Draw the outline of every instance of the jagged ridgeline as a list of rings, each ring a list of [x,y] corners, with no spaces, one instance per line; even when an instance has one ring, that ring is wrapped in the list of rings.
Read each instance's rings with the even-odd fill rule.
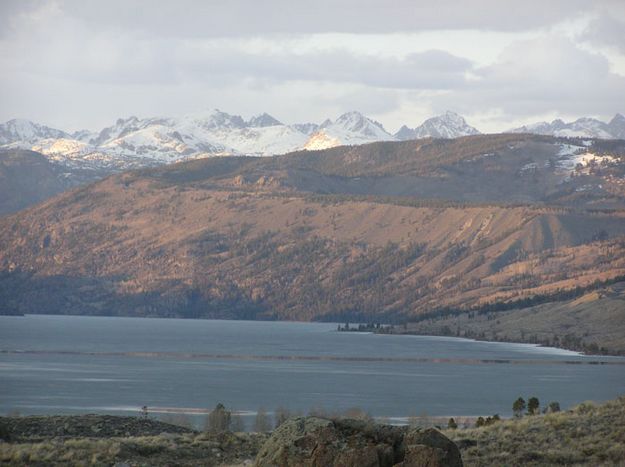
[[[114,175],[99,182],[67,192],[29,209],[0,219],[0,300],[3,312],[318,320],[402,321],[444,310],[512,307],[571,298],[571,290],[584,291],[621,280],[625,275],[624,142],[570,139],[518,134],[514,135],[479,135],[449,140],[425,140],[377,143],[264,158],[236,157],[211,158]]]

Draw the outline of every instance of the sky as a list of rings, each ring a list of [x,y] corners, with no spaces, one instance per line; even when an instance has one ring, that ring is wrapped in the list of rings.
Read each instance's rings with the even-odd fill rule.
[[[355,109],[384,124],[387,130],[395,131],[403,124],[416,128],[426,118],[452,110],[483,132],[498,132],[532,122],[561,118],[567,121],[586,115],[608,121],[616,112],[625,113],[625,0],[439,0],[433,1],[309,0],[174,0],[0,0],[0,121],[24,118],[68,131],[82,129],[99,130],[121,117],[179,116],[214,108],[246,118],[265,112],[285,123],[318,122]]]

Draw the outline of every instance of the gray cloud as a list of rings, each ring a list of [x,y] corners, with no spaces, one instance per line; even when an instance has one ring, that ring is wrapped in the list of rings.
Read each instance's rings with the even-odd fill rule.
[[[554,36],[515,43],[508,47],[496,63],[475,71],[479,79],[466,88],[458,89],[437,99],[435,106],[440,109],[452,105],[464,112],[472,113],[479,109],[483,111],[502,111],[507,117],[523,117],[551,113],[574,116],[589,115],[608,116],[623,110],[614,106],[622,103],[620,97],[625,95],[625,77],[612,73],[606,57],[577,48],[570,40]]]
[[[355,55],[341,50],[303,54],[286,53],[264,55],[241,53],[231,53],[221,50],[217,53],[201,56],[195,67],[196,76],[209,81],[221,76],[233,79],[267,80],[273,83],[288,81],[321,81],[355,83],[381,88],[447,89],[465,84],[465,72],[471,69],[471,62],[442,51],[434,50],[412,54],[402,59],[397,58]]]
[[[563,19],[617,4],[619,0],[605,0],[590,2],[586,0],[527,0],[523,2],[495,0],[474,0],[470,2],[459,2],[455,0],[438,0],[434,3],[410,0],[395,0],[391,3],[377,0],[319,0],[306,2],[287,0],[265,0],[261,1],[239,0],[179,0],[175,2],[167,0],[108,0],[104,2],[77,0],[57,0],[56,5],[67,15],[86,25],[95,32],[102,30],[130,30],[149,35],[193,37],[225,37],[273,34],[302,34],[336,32],[367,34],[445,29],[482,29],[501,31],[518,31],[548,26]],[[3,12],[14,15],[17,10],[28,12],[50,2],[34,1],[4,0]]]
[[[625,20],[621,21],[612,16],[602,15],[590,22],[587,28],[581,36],[581,39],[585,40],[600,46],[608,46],[616,48],[620,53],[625,54]]]
[[[147,39],[125,30],[117,34],[94,34],[82,24],[60,15],[52,22],[38,22],[36,31],[19,37],[1,50],[0,62],[7,69],[73,81],[123,85],[158,85],[200,81],[213,86],[222,86],[236,82],[263,82],[275,84],[287,81],[309,81],[354,83],[383,88],[447,89],[465,84],[465,74],[473,67],[471,61],[442,50],[433,50],[412,53],[401,58],[390,55],[373,55],[355,54],[339,47],[331,50],[308,50],[304,52],[292,48],[269,51],[248,50],[246,43],[236,39],[231,40],[167,38]],[[57,33],[61,27],[66,31]]]
[[[2,0],[0,4],[0,121],[20,116],[70,129],[102,126],[122,115],[174,115],[211,106],[246,115],[267,111],[284,121],[321,120],[355,108],[386,122],[415,124],[414,111],[420,115],[452,109],[469,115],[498,114],[500,129],[507,128],[506,121],[553,113],[576,116],[587,115],[606,116],[625,109],[615,108],[625,94],[624,78],[610,71],[606,56],[582,50],[562,32],[562,21],[595,18],[582,35],[567,34],[575,40],[623,50],[622,25],[625,21],[625,3],[620,0],[566,0],[515,2],[489,0],[424,2],[355,0],[304,2],[282,0],[256,1],[164,1]],[[453,38],[474,37],[480,32],[468,34],[465,29],[500,31],[495,36],[510,41],[524,36],[535,39],[513,42],[496,61],[480,68],[459,52],[451,53],[443,37],[456,28]],[[341,31],[334,44],[311,34]],[[386,36],[394,32],[437,31],[441,34]],[[397,55],[390,38],[404,40]],[[363,46],[384,37],[375,51]],[[341,38],[364,45],[356,48],[341,43]]]

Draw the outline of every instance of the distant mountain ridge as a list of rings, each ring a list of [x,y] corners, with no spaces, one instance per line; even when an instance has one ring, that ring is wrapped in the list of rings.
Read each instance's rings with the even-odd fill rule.
[[[381,141],[394,141],[429,137],[440,138],[453,138],[480,133],[476,129],[468,125],[462,117],[452,112],[428,119],[419,127],[411,129],[405,126],[394,135],[387,131],[382,124],[356,111],[345,112],[335,120],[326,119],[323,123],[299,123],[287,125],[265,112],[247,119],[215,109],[177,118],[167,117],[138,118],[134,116],[119,119],[112,125],[97,132],[82,130],[71,133],[25,120],[12,120],[0,125],[0,149],[26,149],[41,152],[54,162],[90,169],[99,170],[104,166],[120,170],[155,165],[193,158],[227,155],[255,155],[260,156],[282,154],[302,149],[319,150],[344,145],[357,145]]]
[[[618,113],[607,123],[594,118],[583,117],[571,122],[567,123],[560,119],[553,120],[551,123],[547,122],[539,122],[510,130],[513,133],[526,133],[546,135],[562,137],[584,137],[606,139],[621,139],[625,138],[625,118],[622,114]]]
[[[383,141],[401,141],[426,138],[455,138],[480,134],[479,130],[468,124],[462,116],[450,111],[428,119],[414,129],[404,125],[394,135],[387,131],[382,124],[356,111],[344,113],[335,120],[326,119],[323,123],[284,124],[266,112],[247,119],[215,109],[179,117],[120,118],[112,125],[97,132],[83,130],[70,133],[26,120],[14,119],[0,125],[0,150],[25,149],[42,153],[51,161],[73,170],[92,171],[118,171],[210,156],[237,155],[270,156],[300,150],[321,150],[344,145],[358,145]],[[511,131],[517,133],[532,133],[544,135],[567,136],[610,139],[625,138],[625,117],[618,113],[609,123],[590,118],[582,118],[569,123],[558,120],[528,125]]]

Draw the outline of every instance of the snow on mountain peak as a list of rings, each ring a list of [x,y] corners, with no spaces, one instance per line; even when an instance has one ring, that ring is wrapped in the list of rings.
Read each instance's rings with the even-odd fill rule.
[[[319,125],[319,129],[327,128],[333,124],[332,120],[328,118],[325,119],[327,120],[325,120]]]
[[[114,124],[97,132],[82,130],[71,134],[26,120],[11,120],[0,125],[0,147],[15,147],[37,150],[56,162],[71,165],[82,164],[90,169],[102,167],[116,167],[121,169],[172,162],[185,159],[218,155],[244,154],[249,155],[275,155],[301,149],[323,149],[341,145],[356,145],[380,141],[407,140],[427,137],[452,138],[480,133],[468,124],[463,117],[452,111],[430,118],[414,130],[404,125],[394,136],[386,132],[381,124],[356,111],[346,112],[333,121],[328,119],[321,124],[309,123],[284,125],[266,112],[246,119],[215,109],[191,114],[176,118],[163,117],[143,118],[133,116],[117,119]],[[617,113],[608,124],[587,116],[568,123],[558,119],[525,126],[513,131],[561,136],[578,136],[594,138],[625,138],[625,116]]]
[[[620,139],[625,139],[625,116],[619,113],[617,113],[611,120],[607,125],[610,133],[614,137]]]
[[[560,119],[556,119],[549,123],[543,122],[535,124],[528,124],[510,131],[514,133],[530,133],[557,136],[566,137],[585,137],[609,139],[612,138],[621,138],[625,137],[625,119],[621,120],[618,117],[624,118],[618,113],[608,124],[594,118],[586,117],[582,117],[572,122],[567,123]]]
[[[463,117],[456,113],[451,111],[446,111],[444,114],[427,119],[418,127],[414,129],[403,127],[394,135],[399,139],[404,140],[430,137],[437,138],[455,138],[463,136],[478,134],[481,132],[468,124]]]
[[[393,136],[386,132],[381,124],[371,119],[356,111],[353,111],[342,114],[334,122],[327,119],[311,137],[304,146],[305,149],[324,149],[341,145],[363,144],[377,141],[396,140]]]
[[[319,124],[311,123],[297,123],[290,126],[292,127],[298,131],[309,136],[316,132],[320,127],[320,125]]]
[[[265,127],[281,125],[283,124],[272,116],[266,113],[261,114],[253,117],[248,120],[247,126],[252,127]]]
[[[198,126],[206,129],[225,128],[244,128],[246,125],[245,121],[239,115],[233,115],[223,112],[218,109],[215,109],[207,112],[196,113],[185,116],[182,120],[185,120]]]
[[[334,124],[343,128],[348,131],[365,134],[373,137],[380,134],[380,130],[385,133],[386,133],[382,125],[378,122],[365,116],[359,112],[355,111],[351,111],[344,114],[337,118]]]
[[[61,138],[70,137],[65,132],[23,119],[12,119],[0,125],[0,144],[25,143],[33,143],[41,139],[48,138]]]

